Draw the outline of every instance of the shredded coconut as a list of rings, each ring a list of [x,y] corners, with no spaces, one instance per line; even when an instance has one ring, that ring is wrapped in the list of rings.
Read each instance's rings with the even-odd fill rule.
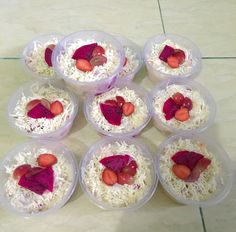
[[[29,133],[42,134],[52,132],[62,127],[71,116],[74,110],[74,106],[73,105],[70,97],[68,93],[60,88],[56,88],[50,84],[46,84],[42,86],[36,84],[31,87],[32,96],[26,97],[22,92],[22,97],[17,101],[16,106],[12,115],[11,115],[15,120],[15,124],[20,129],[25,131]],[[57,100],[62,103],[64,109],[62,113],[56,116],[52,119],[48,119],[44,118],[34,119],[27,116],[27,112],[26,107],[27,103],[34,99],[41,99],[44,98],[52,102]]]
[[[35,41],[33,44],[33,49],[28,51],[25,55],[24,58],[25,64],[27,65],[30,70],[39,75],[47,77],[53,77],[55,73],[53,67],[49,67],[45,60],[44,56],[46,48],[50,45],[52,44],[56,45],[58,43],[58,39],[56,38],[52,38],[54,39],[51,39],[45,43],[43,43],[40,41]]]
[[[133,90],[128,88],[129,87],[120,88],[116,87],[111,90],[107,92],[94,97],[93,101],[90,107],[90,115],[93,120],[102,130],[114,133],[118,133],[129,132],[139,127],[147,120],[148,116],[148,109],[145,103],[141,97]],[[106,100],[111,99],[116,99],[115,96],[122,96],[125,100],[127,102],[131,102],[135,107],[135,111],[130,116],[126,117],[127,116],[122,116],[122,120],[120,126],[111,125],[105,118],[102,113],[100,107],[100,103],[104,103]]]
[[[66,195],[72,183],[72,171],[70,165],[67,161],[63,156],[63,154],[54,154],[51,150],[42,148],[32,148],[32,151],[23,151],[18,153],[14,158],[11,165],[5,167],[8,175],[8,179],[5,184],[5,190],[6,196],[9,200],[11,205],[16,208],[22,212],[28,213],[32,214],[37,212],[44,211],[56,205],[61,202],[62,198]],[[52,166],[54,173],[54,181],[53,192],[46,190],[43,195],[39,195],[33,192],[18,185],[18,181],[13,178],[13,173],[16,168],[21,165],[25,164],[29,164],[32,166],[38,166],[37,161],[37,157],[43,153],[50,153],[56,155],[58,160],[56,164]]]
[[[119,64],[119,55],[118,53],[112,45],[106,43],[102,43],[98,42],[94,40],[79,40],[75,42],[70,44],[69,44],[65,52],[59,54],[58,59],[58,65],[60,69],[60,70],[66,77],[83,82],[91,82],[106,78],[107,78],[112,74]],[[88,72],[83,72],[76,68],[75,62],[76,62],[72,57],[75,51],[82,46],[88,44],[95,43],[97,42],[97,44],[103,47],[105,51],[105,55],[108,61],[104,64],[99,66],[95,66],[92,71]]]
[[[219,190],[221,189],[220,185],[223,185],[223,178],[220,178],[221,167],[220,163],[209,150],[207,150],[206,146],[200,142],[194,142],[189,139],[180,139],[170,144],[168,144],[163,150],[160,156],[160,172],[162,177],[164,181],[168,186],[171,190],[175,194],[182,198],[196,201],[207,200]],[[202,173],[197,181],[193,182],[186,182],[176,177],[172,171],[172,167],[174,163],[171,158],[175,153],[183,150],[187,150],[197,152],[203,155],[207,158],[211,160],[211,163],[206,170]]]
[[[138,67],[140,61],[137,59],[137,55],[135,51],[128,47],[124,46],[125,56],[127,59],[126,65],[122,67],[122,69],[120,73],[119,72],[119,77],[122,78],[126,77],[127,76],[132,72]]]
[[[124,142],[115,142],[117,143],[109,144],[99,148],[93,155],[91,159],[83,171],[83,180],[86,186],[87,190],[93,194],[98,200],[108,204],[114,207],[126,207],[137,202],[142,199],[149,190],[152,183],[152,179],[150,169],[151,161],[144,157],[142,150],[136,146],[134,144],[130,145]],[[99,162],[102,158],[107,157],[113,155],[120,155],[128,154],[135,160],[138,166],[136,175],[134,177],[134,183],[131,185],[126,184],[122,185],[116,184],[112,186],[108,186],[104,183],[103,183],[101,175],[105,167]]]
[[[186,48],[168,39],[163,42],[164,43],[158,44],[159,43],[153,44],[151,51],[151,52],[148,58],[147,57],[147,62],[155,69],[165,74],[174,75],[180,76],[188,73],[192,70],[197,63],[197,62],[196,58],[194,58],[191,52],[189,52]],[[166,63],[159,59],[159,56],[166,44],[176,49],[180,49],[184,51],[185,55],[185,60],[183,64],[182,64],[177,68],[172,68]]]
[[[158,116],[162,123],[169,126],[173,128],[187,130],[195,129],[198,128],[209,119],[209,108],[206,104],[204,100],[198,91],[190,89],[189,87],[181,85],[179,85],[173,84],[168,86],[163,90],[157,92],[153,99],[153,105],[155,114],[158,115]],[[177,120],[174,117],[170,120],[166,120],[163,111],[163,106],[166,100],[174,95],[177,91],[181,93],[186,97],[190,98],[192,101],[193,106],[191,110],[189,111],[190,117],[187,121],[182,122]]]

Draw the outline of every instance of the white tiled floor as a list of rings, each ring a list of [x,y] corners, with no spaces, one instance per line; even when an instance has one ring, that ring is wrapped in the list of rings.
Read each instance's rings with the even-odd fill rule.
[[[9,97],[18,86],[32,78],[23,72],[18,59],[11,59],[19,56],[24,45],[36,35],[57,31],[66,34],[83,29],[97,29],[126,36],[142,46],[149,37],[161,33],[164,26],[166,32],[177,33],[187,36],[194,41],[200,48],[204,57],[212,57],[212,59],[203,59],[203,68],[201,74],[195,79],[203,84],[210,90],[216,101],[218,110],[215,124],[208,131],[209,135],[221,143],[229,154],[235,166],[236,160],[236,144],[235,140],[236,122],[236,59],[236,33],[235,20],[236,0],[219,1],[203,0],[199,1],[191,0],[159,0],[160,7],[163,18],[163,26],[157,0],[135,1],[115,0],[111,1],[105,0],[98,1],[94,0],[73,0],[69,1],[57,0],[26,1],[4,0],[1,3],[1,20],[0,25],[3,32],[0,37],[0,77],[1,81],[0,90],[0,151],[2,156],[14,146],[26,140],[9,127],[6,117],[6,106]],[[137,211],[129,213],[103,211],[92,205],[79,188],[66,206],[54,214],[44,218],[27,220],[11,215],[0,207],[0,231],[12,231],[16,227],[18,232],[39,231],[113,231],[156,231],[167,232],[182,231],[193,232],[204,231],[202,220],[199,209],[177,204],[166,195],[159,185],[157,191],[152,199],[142,208]],[[203,209],[203,214],[207,231],[221,232],[222,231],[233,232],[236,226],[235,201],[236,191],[234,183],[233,190],[226,200],[217,206]],[[68,137],[62,141],[75,153],[78,162],[90,145],[100,138],[100,137],[84,119],[81,107],[78,117]],[[166,137],[155,129],[150,122],[140,137],[155,153],[158,146]],[[154,86],[147,78],[144,67],[134,80],[149,90]],[[224,57],[235,57],[230,59]]]

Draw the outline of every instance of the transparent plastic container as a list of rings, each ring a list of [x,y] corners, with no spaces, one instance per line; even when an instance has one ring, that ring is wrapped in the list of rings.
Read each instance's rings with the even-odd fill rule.
[[[54,213],[65,205],[72,195],[76,188],[78,180],[78,165],[76,160],[73,154],[67,147],[60,143],[56,142],[50,142],[42,140],[31,140],[23,144],[17,146],[6,154],[2,159],[0,165],[0,173],[1,171],[0,183],[2,187],[0,191],[0,202],[3,207],[7,210],[20,216],[26,217],[27,218],[31,217],[47,215],[53,213]],[[12,205],[6,195],[5,189],[4,187],[9,177],[4,167],[15,163],[13,158],[21,152],[28,152],[36,149],[44,148],[52,150],[53,154],[58,157],[63,156],[67,161],[71,169],[72,180],[71,185],[66,194],[62,198],[59,202],[52,207],[44,211],[30,213],[22,211]]]
[[[160,84],[156,85],[150,94],[150,98],[152,103],[152,115],[154,123],[154,124],[160,131],[168,133],[173,133],[173,134],[182,132],[186,131],[199,132],[203,131],[210,127],[213,123],[215,119],[216,113],[216,105],[214,99],[210,93],[207,89],[197,82],[190,80],[186,78],[176,79],[178,78],[169,78],[171,79],[160,82]],[[175,128],[172,126],[166,124],[161,120],[159,115],[155,112],[153,105],[153,102],[156,95],[159,91],[166,89],[166,87],[172,85],[172,84],[179,85],[186,87],[187,89],[191,89],[199,92],[201,96],[204,100],[209,109],[209,115],[207,121],[205,122],[197,128],[184,130],[185,129]],[[170,119],[173,120],[175,119]]]
[[[132,41],[124,37],[118,36],[115,37],[121,42],[121,43],[124,49],[129,48],[134,54],[134,58],[138,61],[138,65],[131,71],[127,73],[124,75],[119,74],[117,79],[117,83],[128,82],[132,81],[137,73],[138,73],[142,66],[143,62],[141,50],[137,44],[136,44]]]
[[[184,77],[189,78],[193,78],[197,76],[200,72],[202,63],[200,50],[198,48],[193,42],[186,38],[182,36],[173,34],[163,34],[161,35],[157,35],[149,39],[146,43],[143,51],[144,61],[146,65],[148,76],[152,82],[156,83],[162,80],[163,80],[167,79],[171,77],[180,78]],[[154,44],[159,44],[163,43],[163,42],[168,39],[185,48],[192,54],[192,56],[196,63],[188,72],[177,75],[168,74],[163,72],[163,71],[155,69],[148,61],[148,59],[152,51],[152,48]],[[159,59],[159,57],[156,58]]]
[[[25,71],[31,75],[32,77],[42,79],[42,78],[45,79],[59,78],[56,74],[56,73],[53,69],[53,67],[49,68],[44,60],[44,51],[42,59],[47,67],[52,70],[53,70],[53,74],[52,76],[47,74],[39,73],[39,70],[37,70],[29,65],[29,63],[32,64],[33,57],[31,55],[33,51],[35,51],[38,46],[39,45],[43,44],[47,44],[50,41],[54,41],[56,42],[55,45],[62,39],[63,35],[59,34],[49,34],[45,35],[41,35],[32,39],[25,47],[23,50],[21,57],[21,62]],[[55,50],[54,48],[53,52]]]
[[[8,118],[10,125],[23,135],[26,136],[33,138],[48,139],[61,139],[66,136],[69,132],[73,124],[73,122],[78,112],[78,106],[79,108],[78,100],[77,96],[73,93],[69,91],[61,81],[51,80],[52,81],[46,80],[42,80],[38,81],[32,81],[24,85],[17,90],[11,97],[8,103],[7,114],[8,112]],[[29,133],[25,130],[21,129],[15,124],[15,120],[13,116],[12,115],[14,112],[16,105],[18,101],[22,96],[23,93],[26,97],[29,97],[33,95],[31,88],[35,85],[43,86],[49,84],[49,83],[56,88],[58,88],[68,92],[71,100],[71,104],[73,105],[74,109],[70,116],[67,120],[64,125],[63,125],[57,129],[51,132],[42,134],[34,133]]]
[[[57,74],[63,78],[68,86],[74,90],[77,94],[82,95],[87,93],[91,93],[96,94],[104,92],[108,90],[114,86],[118,75],[124,63],[125,58],[124,55],[124,51],[122,46],[118,40],[113,36],[101,31],[83,30],[85,31],[80,31],[72,34],[62,39],[56,48],[53,54],[53,65]],[[90,40],[94,39],[96,42],[100,42],[110,44],[118,52],[119,58],[119,62],[110,76],[99,80],[86,82],[73,79],[68,75],[64,74],[61,66],[60,65],[58,60],[61,54],[64,54],[69,46],[80,39],[85,40]]]
[[[110,210],[124,210],[122,211],[134,210],[141,207],[150,200],[153,195],[154,194],[157,187],[158,181],[155,168],[155,161],[151,153],[150,152],[144,145],[140,140],[132,138],[128,138],[124,136],[123,138],[107,137],[101,140],[94,144],[82,158],[79,167],[79,180],[81,187],[83,191],[90,200],[93,203],[97,206],[103,209]],[[98,200],[88,189],[84,180],[85,173],[86,167],[94,155],[95,157],[99,152],[100,148],[107,145],[116,143],[117,142],[124,142],[131,145],[135,145],[137,147],[142,151],[143,156],[147,158],[150,162],[150,169],[152,178],[152,182],[150,187],[149,189],[143,197],[137,202],[130,205],[126,207],[116,207],[112,206],[108,203]]]
[[[202,207],[208,206],[215,205],[219,203],[227,196],[230,191],[232,187],[234,178],[233,173],[233,169],[231,164],[232,162],[228,156],[225,150],[215,141],[211,139],[204,133],[196,133],[187,132],[174,135],[168,138],[159,146],[157,156],[157,167],[158,177],[163,187],[168,194],[179,203]],[[189,139],[193,141],[199,141],[206,146],[207,150],[213,154],[217,160],[221,162],[222,170],[221,175],[217,179],[217,185],[218,191],[212,195],[209,199],[200,201],[193,200],[187,199],[183,197],[176,194],[169,186],[165,181],[162,176],[160,168],[160,158],[164,149],[168,144],[172,144],[174,142],[179,139]],[[224,180],[224,184],[221,184],[221,176]]]
[[[151,118],[151,103],[148,94],[146,90],[140,86],[132,82],[128,83],[120,83],[115,87],[117,87],[121,89],[126,87],[129,89],[134,90],[145,103],[147,107],[148,111],[146,119],[143,122],[140,126],[130,131],[119,133],[115,132],[111,132],[104,130],[96,124],[96,123],[91,116],[90,112],[91,110],[91,106],[95,96],[93,95],[88,96],[84,104],[84,111],[85,117],[87,120],[94,128],[96,130],[102,134],[109,136],[121,137],[128,136],[135,136],[139,134],[148,124]]]

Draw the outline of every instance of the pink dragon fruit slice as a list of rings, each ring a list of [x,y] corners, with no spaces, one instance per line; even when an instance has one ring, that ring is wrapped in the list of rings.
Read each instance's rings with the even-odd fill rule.
[[[49,45],[45,50],[44,56],[45,62],[49,65],[47,66],[52,67],[52,60],[51,59],[53,50],[55,47],[55,45],[53,44]]]
[[[108,122],[113,125],[119,126],[121,125],[122,113],[122,108],[118,106],[106,104],[101,103],[100,106],[101,111],[103,115]]]
[[[45,187],[36,181],[35,180],[33,176],[27,178],[24,174],[20,179],[18,183],[20,186],[29,190],[36,193],[37,194],[42,195],[46,189]]]
[[[51,193],[53,190],[54,176],[54,172],[51,166],[47,168],[42,170],[42,171],[37,174],[33,176],[34,180],[36,181],[45,188],[49,190]]]
[[[41,118],[46,117],[44,118],[50,119],[54,118],[54,114],[44,106],[40,103],[38,104],[34,107],[34,108],[29,111],[28,110],[27,116],[35,119]]]
[[[132,159],[132,157],[126,154],[124,155],[115,155],[107,157],[104,158],[99,161],[102,164],[107,168],[109,168],[113,170],[114,172],[119,173]]]
[[[166,44],[159,56],[159,59],[165,62],[167,62],[167,58],[171,56],[173,53],[174,55],[175,49],[167,45]]]
[[[170,120],[171,119],[175,116],[175,112],[179,109],[179,107],[172,98],[168,98],[165,102],[163,106],[163,112],[165,115],[166,120]]]
[[[197,164],[199,160],[200,160],[204,157],[203,155],[198,153],[185,150],[177,152],[177,153],[174,154],[171,159],[177,164],[185,165],[186,166],[191,170],[193,170]]]
[[[91,44],[85,45],[77,49],[76,50],[73,55],[72,58],[72,59],[76,60],[81,59],[85,59],[89,61],[92,57],[92,53],[94,49],[97,45],[97,43],[93,43]]]

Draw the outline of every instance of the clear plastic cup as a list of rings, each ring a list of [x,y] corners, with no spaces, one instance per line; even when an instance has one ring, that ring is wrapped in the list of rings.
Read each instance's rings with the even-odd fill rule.
[[[104,32],[100,31],[84,30],[85,31],[80,31],[72,34],[62,39],[58,45],[53,53],[53,65],[57,74],[63,78],[68,86],[74,90],[77,94],[82,95],[88,93],[92,93],[96,94],[104,92],[108,90],[114,86],[118,75],[124,63],[125,58],[124,55],[124,51],[122,46],[118,40],[114,37]],[[58,60],[61,54],[65,53],[68,47],[73,43],[80,39],[85,40],[93,40],[93,39],[97,42],[104,42],[110,45],[115,48],[119,55],[119,62],[113,71],[111,75],[105,78],[99,80],[86,82],[77,80],[70,78],[70,76],[65,74],[62,69],[60,65]]]
[[[30,138],[55,139],[61,139],[66,136],[69,132],[73,124],[73,122],[78,112],[78,100],[76,95],[68,90],[65,86],[65,84],[60,81],[52,80],[51,81],[47,80],[42,80],[38,81],[32,81],[24,85],[17,90],[11,97],[8,103],[8,109],[7,109],[9,124],[19,132],[25,136],[32,137]],[[54,131],[42,134],[30,132],[32,133],[30,133],[25,130],[19,128],[15,123],[15,118],[12,116],[16,107],[18,101],[22,96],[23,93],[26,97],[28,97],[32,96],[32,89],[31,91],[32,86],[36,85],[43,86],[49,84],[49,83],[56,88],[58,88],[68,92],[74,109],[70,116],[62,126],[55,130]]]
[[[49,78],[49,79],[57,77],[58,78],[59,78],[56,74],[53,68],[54,67],[51,67],[49,68],[46,62],[44,60],[44,54],[43,52],[43,56],[41,59],[44,61],[41,62],[46,65],[45,66],[44,69],[48,68],[52,71],[50,72],[54,74],[52,75],[47,74],[49,73],[40,73],[39,68],[36,71],[36,67],[31,67],[32,61],[33,60],[32,53],[36,48],[37,46],[42,44],[46,44],[50,41],[55,41],[55,45],[62,39],[63,35],[59,34],[49,34],[47,35],[41,35],[32,39],[25,47],[23,50],[21,57],[21,62],[25,71],[35,78],[41,78],[45,79]],[[40,68],[40,63],[39,66]],[[41,65],[42,68],[42,63]]]
[[[96,95],[89,95],[84,104],[84,111],[85,117],[89,123],[93,126],[93,128],[102,134],[109,136],[121,137],[128,136],[126,137],[134,136],[138,135],[148,124],[151,118],[151,103],[148,94],[146,90],[140,86],[132,82],[128,83],[119,83],[116,87],[120,88],[121,89],[126,87],[129,89],[134,90],[145,103],[147,107],[148,111],[146,119],[143,122],[140,126],[130,131],[120,133],[107,131],[98,126],[91,116],[90,112],[92,103]]]
[[[3,207],[7,210],[20,216],[26,217],[27,218],[31,217],[47,215],[55,212],[64,206],[70,198],[75,190],[77,185],[78,179],[78,165],[76,160],[73,154],[67,147],[60,143],[56,142],[50,142],[43,140],[31,140],[23,144],[17,146],[6,154],[1,161],[0,166],[1,177],[0,178],[0,183],[2,187],[0,191],[0,202]],[[62,198],[59,202],[52,207],[44,211],[36,212],[32,213],[24,212],[13,206],[10,202],[6,195],[5,190],[5,184],[9,178],[4,167],[15,163],[13,158],[21,152],[25,151],[26,152],[32,151],[36,149],[41,149],[39,148],[44,148],[48,149],[52,151],[54,155],[58,157],[63,156],[66,160],[71,168],[72,181],[70,187],[67,192]]]
[[[107,137],[101,140],[94,144],[82,158],[79,167],[79,179],[80,185],[83,191],[90,200],[93,203],[97,206],[103,209],[110,210],[124,210],[122,211],[134,210],[141,207],[150,200],[153,195],[154,194],[157,187],[158,181],[155,168],[155,161],[151,153],[139,139],[129,138],[124,136],[123,138],[109,137]],[[131,145],[135,145],[137,148],[141,150],[144,157],[147,158],[150,162],[150,169],[152,178],[152,182],[150,187],[149,189],[143,197],[137,202],[130,205],[126,207],[116,207],[112,206],[108,203],[99,200],[91,193],[87,187],[85,181],[84,183],[84,179],[86,167],[94,155],[95,157],[98,152],[99,152],[100,148],[107,145],[116,143],[117,142],[124,142]]]
[[[233,169],[231,164],[232,162],[228,156],[225,150],[215,141],[209,138],[206,133],[200,133],[202,134],[196,133],[187,132],[174,135],[168,138],[159,146],[157,158],[157,167],[158,177],[163,187],[168,194],[179,203],[202,207],[208,206],[215,205],[221,202],[229,193],[232,187],[234,178],[233,173]],[[179,139],[189,139],[193,141],[199,141],[206,146],[207,150],[208,150],[214,155],[217,160],[221,162],[222,170],[221,175],[217,179],[217,184],[218,190],[214,195],[213,193],[210,199],[199,201],[187,199],[183,197],[176,194],[169,186],[163,178],[160,168],[160,158],[164,149],[168,145]],[[224,184],[222,184],[221,176],[224,180]]]
[[[137,44],[136,44],[132,41],[124,37],[118,36],[115,37],[121,42],[121,43],[124,49],[127,48],[129,48],[134,54],[135,59],[139,60],[138,61],[138,65],[130,72],[126,73],[126,75],[123,75],[119,74],[117,79],[117,83],[128,82],[132,81],[137,73],[138,73],[141,68],[141,67],[143,63],[141,50]]]
[[[200,132],[205,130],[210,127],[213,123],[215,119],[216,113],[216,105],[214,99],[208,90],[200,84],[199,83],[189,79],[185,78],[177,79],[179,78],[169,78],[171,79],[160,82],[160,84],[156,85],[150,94],[150,98],[152,103],[152,119],[153,117],[154,124],[160,131],[168,133],[173,133],[173,134],[182,132],[186,131],[186,130],[178,128],[173,128],[175,127],[166,124],[161,120],[159,115],[155,112],[153,105],[154,99],[156,95],[159,91],[163,90],[168,86],[172,85],[173,84],[184,86],[188,89],[191,89],[195,91],[198,91],[205,102],[205,103],[209,108],[209,115],[207,120],[201,125],[197,128],[192,129],[188,129],[187,131],[196,132]]]
[[[144,47],[143,53],[144,57],[144,61],[146,65],[149,79],[155,83],[159,82],[159,81],[167,79],[171,77],[180,78],[184,77],[189,78],[193,78],[197,76],[200,73],[202,61],[201,60],[201,55],[200,51],[196,45],[193,42],[186,38],[182,36],[174,34],[164,34],[160,35],[157,35],[149,39],[146,43]],[[149,55],[151,54],[153,45],[156,44],[160,44],[167,40],[168,39],[185,48],[192,54],[192,56],[196,63],[188,72],[177,75],[168,74],[160,70],[155,69],[148,61]],[[159,59],[159,57],[156,58]]]

